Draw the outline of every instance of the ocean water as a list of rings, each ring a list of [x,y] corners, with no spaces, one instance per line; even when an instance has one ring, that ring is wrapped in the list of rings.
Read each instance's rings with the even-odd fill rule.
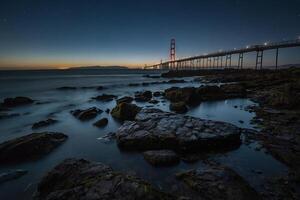
[[[163,78],[146,78],[142,76],[147,73],[158,75],[158,71],[133,70],[129,71],[119,70],[52,70],[48,71],[0,71],[0,101],[7,97],[22,96],[29,96],[39,103],[13,109],[9,113],[19,113],[20,116],[0,120],[0,142],[28,134],[33,132],[31,128],[32,124],[50,117],[60,121],[56,124],[40,129],[35,132],[50,131],[63,132],[69,136],[68,140],[52,152],[39,160],[13,165],[6,165],[0,164],[0,173],[15,169],[23,169],[28,170],[27,174],[18,179],[10,181],[0,185],[0,199],[31,199],[38,183],[45,173],[63,160],[71,157],[82,158],[107,164],[118,170],[135,174],[168,191],[171,185],[175,183],[175,173],[183,170],[199,167],[203,164],[201,160],[194,163],[188,163],[182,162],[176,166],[168,167],[153,167],[144,160],[141,153],[120,151],[114,141],[106,142],[97,138],[117,129],[122,124],[104,112],[92,120],[84,122],[79,121],[70,114],[71,110],[95,106],[103,110],[112,109],[115,105],[115,101],[107,102],[101,102],[90,99],[103,93],[116,95],[120,97],[129,95],[133,96],[134,92],[143,90],[162,91],[170,87],[199,86],[204,84],[200,82],[192,82],[193,78],[185,78],[186,83],[174,84],[163,84],[129,87],[128,83],[137,83],[170,80]],[[286,173],[286,167],[277,161],[263,150],[257,151],[256,147],[260,144],[252,143],[248,145],[242,144],[238,149],[223,153],[205,155],[208,159],[215,160],[231,167],[242,176],[257,190],[261,190],[261,185],[266,178]],[[249,121],[256,115],[245,110],[246,106],[255,104],[247,99],[234,99],[202,103],[198,106],[191,108],[186,115],[207,119],[229,122],[243,128],[254,128]],[[148,107],[152,106],[169,112],[169,103],[160,97],[154,97],[161,102],[155,105],[136,102],[139,106]],[[109,124],[103,128],[94,127],[92,123],[103,117],[109,118]],[[64,86],[78,87],[78,89],[65,91],[55,89]],[[94,87],[105,86],[104,90],[98,91]],[[263,174],[255,174],[254,170],[259,170]],[[81,87],[89,87],[84,89]]]

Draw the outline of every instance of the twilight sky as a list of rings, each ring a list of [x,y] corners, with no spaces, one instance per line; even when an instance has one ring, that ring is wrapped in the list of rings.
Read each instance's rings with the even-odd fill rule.
[[[206,0],[88,0],[0,0],[0,68],[4,69],[23,68],[62,68],[71,66],[94,65],[111,65],[142,66],[168,59],[169,44],[171,38],[175,38],[177,58],[202,54],[216,51],[242,47],[253,44],[291,39],[295,39],[300,36],[300,0]],[[300,47],[289,50],[282,50],[280,56],[280,64],[295,63],[300,63]],[[266,64],[272,64],[272,51],[266,57]]]

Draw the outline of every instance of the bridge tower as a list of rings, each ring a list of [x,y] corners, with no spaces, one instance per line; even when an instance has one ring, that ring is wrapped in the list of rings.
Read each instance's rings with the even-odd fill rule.
[[[170,66],[171,64],[170,68],[173,69],[175,68],[176,52],[175,41],[174,37],[172,40],[171,38],[170,49],[170,62],[171,60]]]

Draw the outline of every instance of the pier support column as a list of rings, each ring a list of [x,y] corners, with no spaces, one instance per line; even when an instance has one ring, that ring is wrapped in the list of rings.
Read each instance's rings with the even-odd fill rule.
[[[238,65],[238,69],[242,69],[243,67],[243,53],[239,53]]]
[[[276,71],[278,68],[278,53],[279,49],[277,47],[276,52]]]
[[[231,67],[231,54],[229,54],[227,55],[226,56],[225,69],[228,68],[228,64],[229,64],[229,67]],[[228,62],[229,62],[230,63],[228,63]]]
[[[263,50],[259,51],[258,49],[256,59],[256,64],[255,68],[257,71],[258,67],[261,69],[262,69],[263,57]]]

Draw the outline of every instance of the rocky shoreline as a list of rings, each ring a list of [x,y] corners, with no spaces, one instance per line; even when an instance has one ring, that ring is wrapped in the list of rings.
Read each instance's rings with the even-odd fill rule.
[[[103,113],[110,115],[121,124],[117,131],[101,138],[108,140],[114,140],[121,151],[134,151],[140,153],[149,164],[156,168],[173,166],[183,162],[187,163],[202,160],[206,166],[202,168],[197,168],[174,174],[176,180],[175,191],[164,191],[143,179],[121,172],[116,171],[104,164],[80,159],[67,159],[46,174],[39,184],[34,199],[41,199],[181,199],[299,199],[300,165],[300,75],[300,69],[292,68],[278,71],[264,70],[260,71],[250,70],[213,70],[169,72],[161,76],[170,78],[175,77],[198,76],[195,80],[211,84],[197,87],[171,87],[161,91],[153,91],[147,90],[137,91],[131,96],[118,96],[114,94],[103,93],[90,99],[97,102],[114,102],[115,108],[103,108],[93,107],[70,110],[69,115],[79,123],[84,122],[101,130],[109,124],[109,118],[102,117],[94,121],[97,117]],[[225,153],[239,148],[242,143],[250,140],[258,142],[275,158],[289,167],[289,174],[285,177],[276,177],[268,181],[261,193],[256,191],[240,176],[232,169],[217,163],[202,159],[201,155],[216,153]],[[0,158],[1,164],[25,162],[39,159],[52,151],[68,139],[68,135],[49,131],[29,134],[0,144]],[[257,131],[240,128],[234,125],[224,122],[202,119],[183,115],[192,107],[208,101],[224,100],[237,98],[248,98],[256,102],[257,106],[247,107],[248,111],[255,112],[256,116],[251,122],[257,126]],[[1,105],[1,111],[5,113],[5,118],[9,116],[6,112],[16,107],[33,104],[35,100],[27,97],[6,98]],[[142,107],[134,103],[148,103],[153,105],[163,101],[170,103],[169,112],[157,109]],[[61,121],[50,118],[33,123],[31,129],[47,128]],[[3,173],[3,182],[18,178],[28,171],[19,171]],[[185,83],[186,80],[152,81],[148,84],[179,83]],[[57,90],[76,90],[76,87],[61,87]],[[98,90],[104,90],[99,85]],[[130,84],[131,87],[139,85]]]

